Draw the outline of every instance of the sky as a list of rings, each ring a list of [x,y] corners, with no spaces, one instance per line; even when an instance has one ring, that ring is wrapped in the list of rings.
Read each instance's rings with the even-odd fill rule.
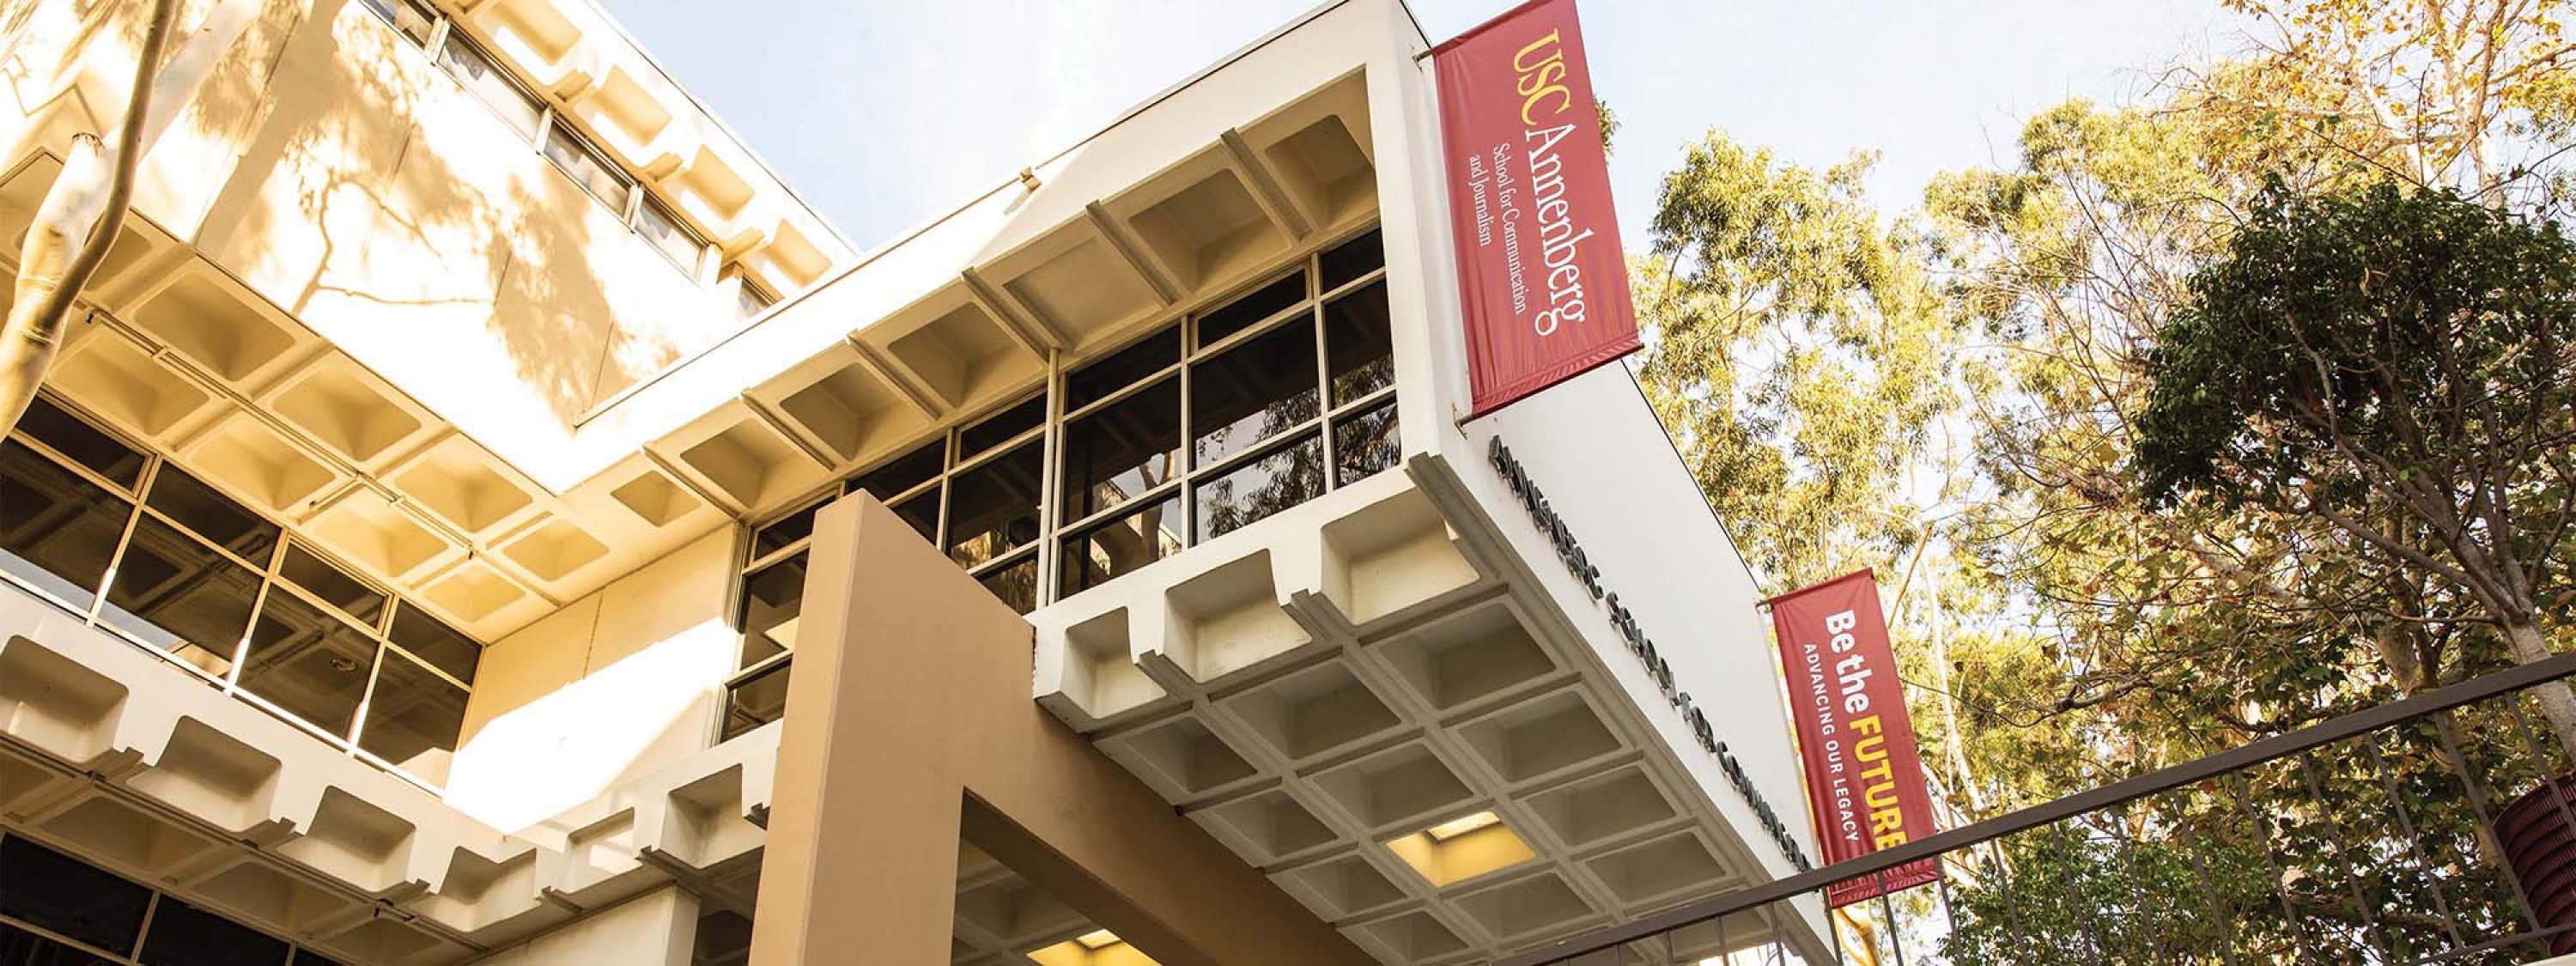
[[[871,250],[1096,131],[1131,107],[1315,6],[1314,0],[652,0],[599,0],[679,80],[861,249]],[[1621,120],[1612,166],[1614,199],[1630,251],[1642,251],[1660,177],[1711,126],[1800,164],[1823,168],[1860,149],[1883,155],[1867,184],[1873,201],[1890,212],[1913,207],[1936,172],[2010,162],[2022,119],[2069,96],[2116,102],[2139,94],[2153,69],[2233,47],[2242,27],[2211,0],[1587,0],[1581,9],[1596,90]],[[1510,7],[1515,0],[1410,0],[1435,43]]]

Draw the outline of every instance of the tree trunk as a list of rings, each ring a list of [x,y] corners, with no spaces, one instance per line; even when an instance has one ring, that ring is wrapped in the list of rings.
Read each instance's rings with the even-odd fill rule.
[[[2555,774],[2565,768],[2576,768],[2576,694],[2564,680],[2541,685],[2531,690],[2565,757],[2554,766],[2543,764],[2544,774]],[[2513,621],[2505,624],[2504,630],[2512,653],[2518,663],[2528,664],[2553,657],[2540,624],[2530,621]]]
[[[102,147],[95,135],[77,135],[22,244],[13,302],[0,329],[0,434],[14,427],[36,393],[58,352],[74,300],[104,260],[118,234],[131,197],[134,172],[140,160],[224,54],[246,32],[264,5],[263,0],[222,0],[171,56],[164,58],[176,14],[177,0],[155,0],[148,29],[138,56],[134,83],[122,115],[115,119],[116,143]]]

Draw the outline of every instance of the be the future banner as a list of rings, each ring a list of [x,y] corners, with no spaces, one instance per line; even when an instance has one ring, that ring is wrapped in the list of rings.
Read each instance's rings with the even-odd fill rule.
[[[1933,815],[1920,756],[1872,573],[1866,570],[1773,599],[1771,605],[1818,842],[1827,864],[1855,859],[1934,834]],[[1828,892],[1834,908],[1930,882],[1941,875],[1936,858],[1891,869],[1879,876],[1836,884]]]
[[[1449,191],[1460,271],[1474,418],[1483,415],[1640,348],[1613,208],[1605,155],[1574,0],[1533,0],[1434,49]]]

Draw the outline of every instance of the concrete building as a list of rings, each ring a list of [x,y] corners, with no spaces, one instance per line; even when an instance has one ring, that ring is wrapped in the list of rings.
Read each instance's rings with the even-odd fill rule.
[[[907,235],[869,249],[838,235],[586,0],[270,0],[141,164],[135,206],[38,404],[0,450],[0,963],[1037,963],[1473,963],[1799,868],[1813,850],[1754,586],[1624,369],[1611,366],[1471,424],[1425,37],[1397,0],[1330,2]],[[74,131],[99,129],[124,102],[147,3],[31,0],[0,17],[0,231],[16,246]],[[1639,951],[1682,964],[1775,936],[1820,957],[1814,912]]]

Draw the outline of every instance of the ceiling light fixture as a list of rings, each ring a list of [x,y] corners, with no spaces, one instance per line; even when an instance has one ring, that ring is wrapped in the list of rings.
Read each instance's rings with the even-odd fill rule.
[[[1076,937],[1075,941],[1086,949],[1095,951],[1123,941],[1108,929],[1100,929]]]
[[[1500,818],[1492,811],[1482,811],[1432,826],[1424,831],[1433,842],[1442,842],[1499,824]]]

